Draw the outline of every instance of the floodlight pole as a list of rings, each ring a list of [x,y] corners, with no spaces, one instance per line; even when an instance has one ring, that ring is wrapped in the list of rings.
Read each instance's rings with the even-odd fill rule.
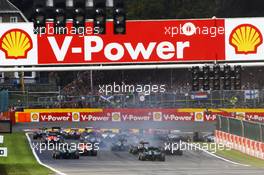
[[[91,90],[91,94],[93,94],[93,70],[90,70],[90,84]]]

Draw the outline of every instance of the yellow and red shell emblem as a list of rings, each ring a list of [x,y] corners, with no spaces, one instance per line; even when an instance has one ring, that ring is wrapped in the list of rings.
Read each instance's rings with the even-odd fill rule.
[[[202,120],[203,118],[203,114],[201,113],[197,113],[195,117],[196,117],[196,120]]]
[[[154,116],[154,120],[161,120],[161,113],[155,113]]]
[[[229,42],[235,49],[236,54],[253,54],[257,53],[257,49],[263,42],[263,38],[261,33],[259,29],[256,27],[250,24],[244,24],[237,26],[231,33],[229,40]]]
[[[6,57],[6,58],[13,59],[18,59],[27,58],[27,55],[29,51],[33,48],[33,45],[32,40],[28,33],[20,29],[12,29],[3,34],[3,35],[0,40],[0,49],[5,53]]]
[[[73,120],[79,120],[79,114],[78,113],[74,113],[72,117],[73,117]]]
[[[34,115],[33,113],[31,117],[32,119],[33,120],[38,120],[39,117],[38,114],[34,113]]]
[[[118,121],[116,120],[120,120],[120,114],[118,113],[114,113],[112,116],[113,120]]]

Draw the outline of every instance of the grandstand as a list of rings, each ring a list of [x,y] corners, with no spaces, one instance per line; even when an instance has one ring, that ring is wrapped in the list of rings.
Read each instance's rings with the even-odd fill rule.
[[[191,88],[191,74],[190,70],[186,69],[147,70],[131,70],[93,71],[91,76],[91,71],[70,73],[64,72],[56,74],[57,79],[53,77],[54,73],[49,73],[51,74],[47,80],[50,84],[36,84],[35,86],[40,88],[34,88],[32,84],[26,87],[26,92],[21,92],[19,88],[14,90],[12,85],[8,86],[1,86],[9,91],[9,106],[22,106],[31,108],[44,107],[46,108],[59,107],[117,107],[128,108],[149,107],[153,108],[158,107],[162,108],[179,107],[233,107],[258,108],[264,106],[264,85],[261,79],[264,69],[260,67],[244,68],[242,75],[242,90],[214,90],[193,92]],[[100,86],[113,84],[114,81],[116,84],[139,85],[165,85],[165,93],[153,92],[149,94],[134,92],[122,92],[107,94],[100,92]],[[198,92],[202,92],[206,97],[203,98],[195,97]],[[64,83],[59,80],[64,78]],[[69,77],[65,81],[65,76]],[[236,98],[235,102],[231,100]],[[144,96],[143,100],[140,98]],[[70,74],[72,76],[66,76]]]

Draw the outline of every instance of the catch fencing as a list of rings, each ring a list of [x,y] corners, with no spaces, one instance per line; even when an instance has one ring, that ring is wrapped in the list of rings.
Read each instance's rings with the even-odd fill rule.
[[[218,91],[196,92],[180,91],[160,93],[152,93],[148,95],[140,93],[130,93],[122,94],[102,95],[97,93],[81,95],[77,92],[74,94],[70,94],[63,91],[49,91],[33,92],[28,90],[23,92],[19,91],[8,91],[8,99],[1,97],[1,102],[9,105],[10,106],[18,106],[26,108],[100,108],[100,107],[105,108],[240,108],[264,108],[264,91],[247,90],[235,91],[236,90],[228,91]]]
[[[217,116],[217,130],[232,134],[238,136],[244,137],[255,141],[264,142],[264,124],[262,123],[255,122],[242,120],[238,119],[225,117],[219,116]]]

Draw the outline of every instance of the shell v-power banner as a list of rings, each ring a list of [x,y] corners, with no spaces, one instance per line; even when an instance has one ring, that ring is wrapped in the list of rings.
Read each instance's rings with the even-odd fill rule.
[[[70,21],[63,29],[62,33],[54,28],[53,24],[49,23],[41,29],[34,29],[33,23],[0,23],[0,61],[2,66],[15,66],[22,65],[26,66],[41,65],[106,64],[125,63],[163,63],[194,62],[223,61],[245,61],[260,60],[264,59],[264,46],[263,42],[264,26],[264,18],[237,18],[235,19],[206,19],[184,20],[158,20],[136,21],[127,21],[127,30],[125,35],[114,35],[113,28],[113,22],[109,21],[106,26],[106,35],[101,35],[97,34],[92,22],[87,22],[85,27],[80,30],[73,27]],[[36,35],[36,30],[41,31]]]

